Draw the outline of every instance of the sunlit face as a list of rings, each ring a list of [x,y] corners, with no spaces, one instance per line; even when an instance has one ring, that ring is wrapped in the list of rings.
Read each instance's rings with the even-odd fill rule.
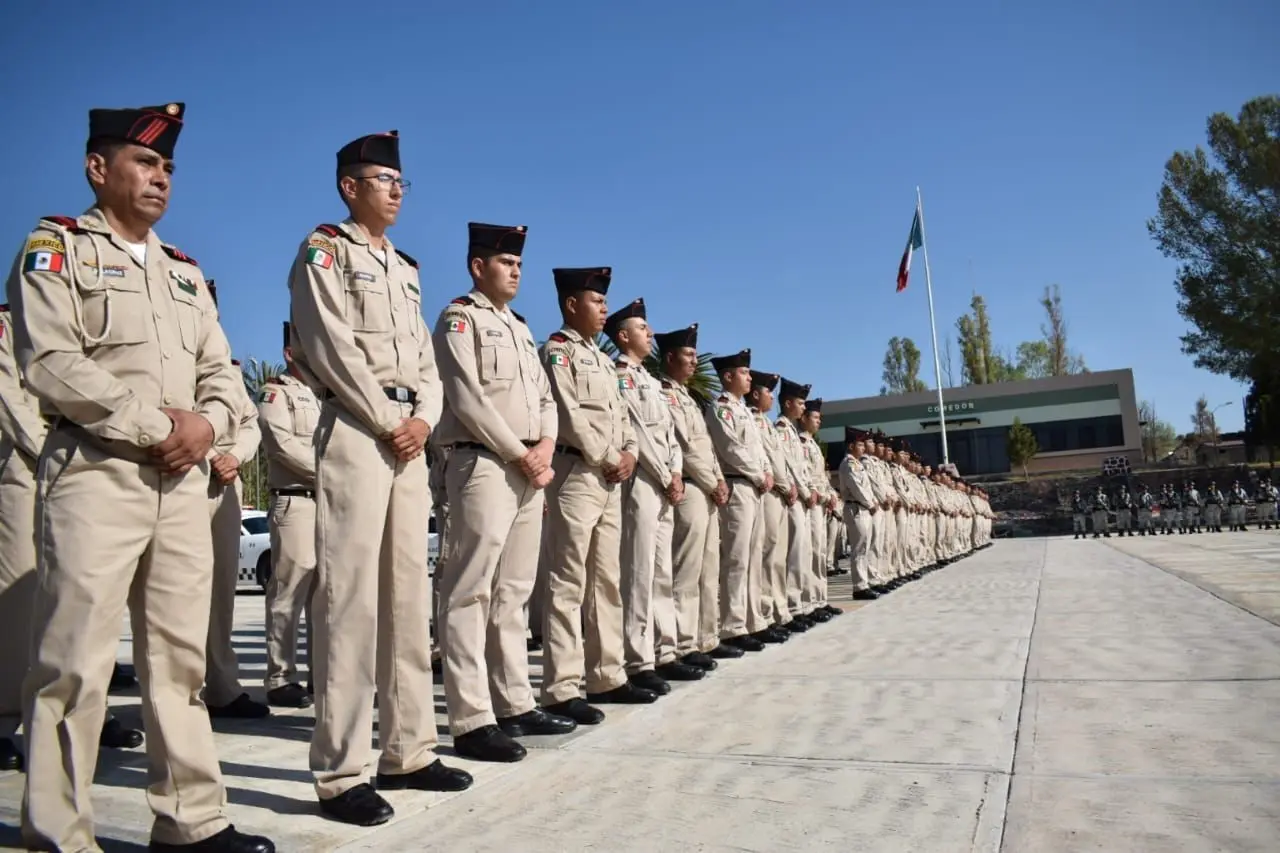
[[[409,183],[402,179],[400,171],[383,166],[367,165],[362,167],[357,174],[345,176],[340,180],[340,189],[354,219],[360,222],[385,228],[395,224]]]
[[[132,144],[121,144],[104,154],[92,153],[86,155],[86,174],[101,205],[106,208],[152,225],[159,221],[166,211],[169,200],[174,163],[151,149]]]
[[[851,452],[854,457],[860,459],[867,453],[867,446],[865,442],[861,440],[857,440],[851,444]]]
[[[746,367],[736,367],[721,374],[721,383],[725,391],[738,397],[745,397],[751,388],[750,368]]]
[[[821,427],[822,417],[821,412],[817,411],[805,411],[801,420],[802,427],[808,432],[815,435]]]
[[[692,347],[678,347],[663,353],[666,374],[674,381],[682,384],[688,381],[696,372],[697,364],[697,350]]]
[[[522,272],[522,260],[520,256],[506,253],[501,253],[486,259],[477,257],[470,261],[470,271],[478,289],[487,295],[504,303],[512,301],[517,296]]]
[[[578,331],[593,336],[600,334],[603,330],[608,314],[608,306],[605,294],[592,290],[583,290],[565,299],[566,315]]]
[[[790,397],[782,400],[782,412],[785,416],[793,421],[797,421],[801,419],[804,413],[804,399],[796,397]]]
[[[618,331],[618,344],[620,348],[643,359],[648,357],[653,352],[653,332],[646,320],[636,317],[626,320]]]

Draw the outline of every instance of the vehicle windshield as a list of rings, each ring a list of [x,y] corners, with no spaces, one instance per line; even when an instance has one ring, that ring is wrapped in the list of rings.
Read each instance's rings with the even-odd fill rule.
[[[242,519],[242,524],[245,530],[250,534],[263,534],[268,532],[268,521],[266,517],[248,517]]]

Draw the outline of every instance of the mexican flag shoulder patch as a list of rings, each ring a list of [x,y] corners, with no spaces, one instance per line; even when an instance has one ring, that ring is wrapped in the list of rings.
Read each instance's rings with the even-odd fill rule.
[[[551,353],[548,357],[549,364],[553,366],[569,366],[569,360],[567,356],[559,353]]]
[[[330,269],[333,264],[333,255],[318,246],[309,246],[307,252],[307,263],[314,266],[324,269]]]
[[[718,418],[726,423],[731,424],[733,423],[733,414],[731,409],[725,406],[718,406],[716,410]]]

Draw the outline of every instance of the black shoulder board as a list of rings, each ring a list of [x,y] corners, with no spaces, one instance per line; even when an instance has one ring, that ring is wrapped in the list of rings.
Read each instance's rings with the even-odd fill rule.
[[[568,340],[567,336],[559,332],[555,332],[549,337],[549,341],[559,343],[567,342]]]
[[[332,238],[343,237],[349,239],[345,232],[341,230],[338,226],[330,224],[320,224],[312,230],[320,232]]]
[[[411,256],[405,252],[399,249],[396,249],[397,254],[410,266],[416,269],[419,267],[418,262]]]
[[[198,266],[197,260],[187,255],[176,248],[168,245],[162,244],[162,249],[167,255],[175,260],[193,265]]]
[[[475,304],[473,299],[469,296],[463,296],[451,300],[450,304],[459,305],[465,305],[470,306]]]
[[[279,377],[271,377],[266,380],[266,384],[284,385]]]
[[[10,313],[10,307],[8,303],[0,304],[0,313]]]
[[[522,323],[527,324],[527,322],[523,316],[511,309],[511,314],[518,320]]]
[[[81,230],[78,225],[76,219],[71,217],[56,215],[46,216],[41,217],[42,220],[51,222],[73,232],[77,232]]]

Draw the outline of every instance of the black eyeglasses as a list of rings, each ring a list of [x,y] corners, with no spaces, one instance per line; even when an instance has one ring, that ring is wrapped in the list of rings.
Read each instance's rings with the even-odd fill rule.
[[[362,179],[376,181],[381,189],[389,190],[393,184],[398,187],[402,193],[407,194],[412,184],[411,182],[402,178],[393,176],[387,173],[378,173],[380,174],[359,176]]]

